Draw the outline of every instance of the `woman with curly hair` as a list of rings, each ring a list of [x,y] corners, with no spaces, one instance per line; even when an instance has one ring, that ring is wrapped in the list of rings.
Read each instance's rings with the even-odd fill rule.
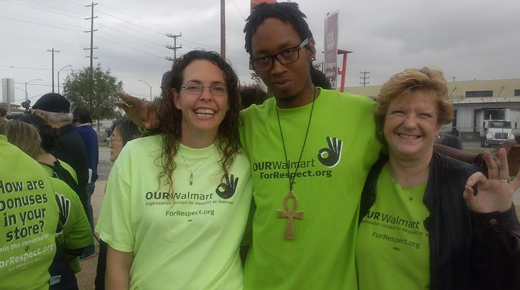
[[[174,64],[168,82],[163,89],[159,115],[161,121],[160,134],[133,140],[125,146],[115,163],[108,181],[105,198],[99,218],[97,229],[101,238],[109,244],[107,262],[107,289],[242,289],[242,270],[239,255],[239,247],[248,215],[251,198],[250,168],[247,159],[241,152],[238,128],[240,101],[238,95],[238,78],[229,64],[216,53],[203,51],[190,51]]]

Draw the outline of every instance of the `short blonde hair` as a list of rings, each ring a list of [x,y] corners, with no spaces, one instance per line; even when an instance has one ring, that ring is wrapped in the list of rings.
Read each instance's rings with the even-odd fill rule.
[[[451,101],[449,100],[447,83],[441,70],[427,68],[426,66],[421,69],[410,68],[394,75],[383,85],[377,98],[377,107],[375,113],[376,122],[379,130],[383,130],[384,122],[390,103],[401,94],[419,91],[427,92],[431,92],[437,97],[438,119],[439,125],[451,123],[453,119],[453,110]]]
[[[40,136],[36,128],[32,125],[22,122],[14,120],[16,121],[4,122],[0,125],[0,133],[6,136],[9,143],[10,143],[21,149],[24,152],[31,157],[36,160],[39,156],[43,152],[40,146],[41,140]]]

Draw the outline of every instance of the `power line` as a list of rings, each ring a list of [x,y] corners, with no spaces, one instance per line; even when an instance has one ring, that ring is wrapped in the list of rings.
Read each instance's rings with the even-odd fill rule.
[[[160,32],[141,25],[135,23],[131,21],[118,17],[102,11],[98,9],[98,13],[106,15],[133,25],[161,35],[165,35],[165,33],[164,32]],[[214,49],[212,50],[220,49],[220,47],[215,45],[206,44],[187,39],[183,35],[183,42],[188,42],[208,47]],[[117,11],[120,13],[129,17],[143,21],[156,26],[160,26],[159,25],[145,20],[139,19],[139,17],[137,17]],[[248,55],[247,53],[240,51],[235,51],[227,49],[225,50],[228,52],[232,52],[234,53]],[[107,8],[106,4],[102,7]]]
[[[23,20],[12,17],[1,15],[0,14],[0,18],[5,18],[17,21],[22,22],[43,26],[55,28],[65,30],[76,32],[81,32],[80,30],[76,30],[68,28],[58,26],[54,25],[40,23],[26,20]]]
[[[107,26],[102,24],[97,23],[97,25],[108,29],[119,33],[124,34],[137,39],[148,42],[149,43],[159,46],[164,48],[164,45],[151,41],[148,40],[131,34],[126,32],[121,31]]]
[[[138,49],[121,44],[107,39],[99,36],[97,36],[98,39],[102,39],[103,40],[119,46],[123,47],[136,51],[149,55],[155,57],[162,59],[165,59],[161,56],[155,55]]]
[[[36,10],[46,11],[47,12],[61,15],[66,16],[72,18],[81,19],[83,18],[79,16],[75,16],[67,13],[62,13],[58,12],[48,9],[39,7],[35,7],[35,6],[17,2],[8,0],[3,0],[4,2],[8,2],[12,4],[13,4],[30,8]],[[55,9],[58,10],[60,9]]]
[[[245,22],[246,20],[246,19],[242,14],[240,10],[238,8],[234,0],[231,0],[238,12]]]
[[[0,67],[4,67],[20,69],[37,70],[45,70],[47,71],[52,69],[44,68],[39,68],[27,67],[23,67],[8,65],[4,65],[0,64]]]
[[[79,4],[73,1],[65,0],[60,0],[58,1],[66,2],[70,4],[78,6],[83,8],[85,6],[80,4]]]
[[[133,25],[150,31],[156,33],[160,35],[164,35],[164,32],[160,32],[146,27],[135,23],[125,19],[123,19],[119,17],[103,12],[98,10],[98,13],[106,15],[114,18],[119,20]],[[137,17],[132,17],[135,18]]]

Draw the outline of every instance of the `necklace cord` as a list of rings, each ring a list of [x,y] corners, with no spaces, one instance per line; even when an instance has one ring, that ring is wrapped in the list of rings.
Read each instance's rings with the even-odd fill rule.
[[[277,118],[283,147],[284,151],[285,159],[287,167],[287,172],[289,180],[289,186],[290,192],[292,192],[293,186],[299,167],[301,160],[305,147],[309,131],[312,118],[313,114],[313,112],[316,96],[316,88],[314,88],[313,98],[310,116],[302,148],[294,174],[294,175],[291,179],[290,170],[290,163],[289,165],[286,149],[285,143],[279,115],[278,108],[277,106],[276,108]]]
[[[191,168],[185,158],[181,151],[180,150],[178,151],[182,159],[190,172],[190,185],[194,184],[193,183],[193,178],[194,172],[198,170],[212,155],[214,151],[215,150],[211,150],[206,158],[193,170]]]

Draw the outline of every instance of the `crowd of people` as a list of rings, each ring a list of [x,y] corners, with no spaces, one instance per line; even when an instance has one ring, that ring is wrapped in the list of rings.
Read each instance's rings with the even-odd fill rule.
[[[254,88],[241,94],[238,78],[230,63],[214,52],[196,50],[188,52],[175,62],[163,83],[160,101],[156,106],[123,93],[118,104],[129,116],[115,122],[109,139],[110,159],[115,162],[108,180],[99,219],[95,228],[101,241],[95,289],[287,289],[516,289],[520,288],[520,226],[512,199],[519,186],[517,157],[519,146],[508,146],[495,151],[475,154],[437,144],[441,125],[451,123],[453,113],[443,72],[425,67],[398,72],[385,83],[375,101],[367,97],[330,90],[330,85],[313,66],[316,50],[312,33],[297,3],[262,3],[252,12],[245,24],[245,46],[251,65],[267,87],[271,98]],[[70,103],[60,94],[45,94],[34,104],[31,112],[13,121],[0,123],[0,158],[9,164],[0,168],[0,211],[4,212],[0,258],[0,289],[77,289],[76,277],[78,257],[92,257],[94,227],[90,199],[97,176],[98,150],[88,110],[77,108],[70,113]],[[249,99],[245,110],[240,97]]]

